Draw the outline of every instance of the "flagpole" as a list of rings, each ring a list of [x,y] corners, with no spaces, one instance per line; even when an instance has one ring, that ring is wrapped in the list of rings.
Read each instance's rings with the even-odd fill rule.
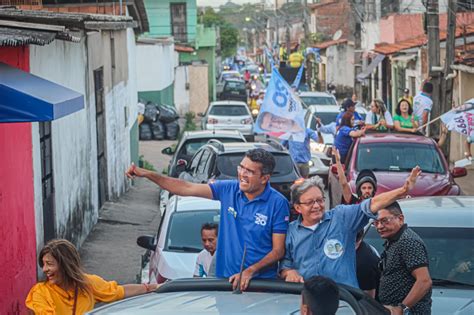
[[[436,118],[417,128],[417,130],[420,130],[433,123],[440,119],[441,119],[442,116],[452,111],[456,111],[460,109],[467,104],[471,104],[470,103],[466,103],[466,104],[462,104],[455,107],[445,113],[442,114]],[[468,107],[464,110],[469,110],[469,107]]]

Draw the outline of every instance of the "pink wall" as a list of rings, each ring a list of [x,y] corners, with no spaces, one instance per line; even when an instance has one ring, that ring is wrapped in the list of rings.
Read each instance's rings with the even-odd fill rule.
[[[424,34],[423,26],[422,21],[422,14],[405,14],[401,15],[391,15],[387,17],[380,20],[380,42],[390,43],[391,44],[416,37]]]
[[[24,314],[26,310],[24,303],[28,291],[36,282],[36,246],[33,171],[31,123],[0,123],[0,233],[0,264],[1,268],[0,277],[0,314]],[[28,47],[12,48],[6,48],[0,47],[0,61],[29,72],[29,52]]]

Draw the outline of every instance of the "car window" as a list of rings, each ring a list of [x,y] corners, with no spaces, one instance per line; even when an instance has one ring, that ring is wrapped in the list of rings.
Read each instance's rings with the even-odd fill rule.
[[[226,73],[222,74],[222,80],[232,79],[234,78],[238,78],[236,79],[240,78],[240,74],[238,73]]]
[[[332,97],[320,96],[300,96],[301,100],[307,105],[337,105],[336,101]]]
[[[237,167],[242,160],[245,154],[243,151],[242,153],[224,154],[219,155],[217,159],[217,167],[220,173],[225,176],[233,177],[237,178]],[[277,176],[290,174],[294,168],[294,164],[289,154],[283,154],[273,153],[275,160],[275,168],[272,177]]]
[[[240,138],[225,138],[213,137],[211,138],[205,138],[193,139],[189,140],[184,144],[180,153],[180,155],[185,155],[190,156],[194,155],[197,151],[211,139],[216,139],[223,143],[230,142],[244,142],[244,139]]]
[[[433,145],[413,143],[370,143],[359,145],[357,153],[357,162],[356,169],[359,171],[365,169],[369,169],[377,171],[383,171],[406,172],[410,171],[414,166],[419,165],[424,173],[445,173],[445,169],[440,156],[438,152]]]
[[[248,109],[243,105],[214,105],[210,110],[210,111],[209,115],[224,116],[243,116],[248,115]]]
[[[339,113],[337,112],[323,112],[319,113],[315,113],[316,116],[321,119],[322,124],[325,125],[329,124],[333,122],[336,122],[336,118]]]
[[[171,251],[194,252],[198,252],[202,250],[201,235],[201,226],[205,223],[219,223],[219,210],[203,210],[201,211],[190,211],[176,212],[172,214],[169,223],[165,246],[164,250]]]
[[[427,227],[416,227],[410,226],[423,240],[427,248],[429,259],[429,264],[430,274],[432,278],[449,280],[474,285],[474,278],[472,275],[474,267],[474,232],[474,228],[467,228]],[[381,252],[383,251],[383,241],[373,227],[371,227],[364,240]],[[461,272],[464,269],[458,267],[464,263],[470,266],[469,271]]]
[[[225,84],[224,90],[245,90],[245,86],[244,82],[228,81],[227,80],[226,86]]]

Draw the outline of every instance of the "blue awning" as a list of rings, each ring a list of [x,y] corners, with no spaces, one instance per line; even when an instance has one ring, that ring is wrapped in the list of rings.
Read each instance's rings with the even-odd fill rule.
[[[4,64],[0,62],[0,122],[29,122],[48,121],[55,120],[73,113],[84,108],[84,95],[52,82]]]

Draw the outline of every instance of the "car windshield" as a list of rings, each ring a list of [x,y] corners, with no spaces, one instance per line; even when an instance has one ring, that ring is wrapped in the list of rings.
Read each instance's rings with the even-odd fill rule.
[[[369,169],[377,171],[409,172],[415,165],[419,165],[423,172],[428,173],[445,173],[445,169],[439,154],[433,145],[413,143],[403,142],[405,143],[375,143],[361,144],[358,148],[356,169],[359,171],[365,169]]]
[[[465,284],[474,285],[474,277],[472,276],[474,267],[474,228],[420,227],[416,227],[410,226],[423,240],[427,248],[429,259],[429,264],[430,274],[433,279],[441,279],[464,283]],[[366,242],[372,245],[382,254],[383,248],[383,241],[372,226],[365,237]],[[469,265],[469,268],[463,268],[464,265]]]
[[[245,90],[245,83],[240,81],[227,81],[227,82],[225,86],[225,90]]]
[[[215,210],[204,210],[200,211],[190,211],[176,212],[171,216],[165,246],[165,250],[170,251],[197,252],[201,251],[203,247],[201,241],[201,226],[205,223],[219,223],[219,211]]]
[[[222,79],[225,80],[236,78],[240,78],[240,74],[238,73],[223,73],[222,75]]]
[[[244,157],[245,152],[241,153],[224,154],[218,155],[217,163],[217,167],[220,173],[225,176],[237,178],[237,167],[241,162]],[[272,177],[290,174],[294,170],[294,165],[291,158],[289,154],[277,154],[273,153],[275,160],[275,168]]]
[[[339,113],[337,112],[326,112],[328,113],[322,112],[324,113],[315,113],[316,116],[321,119],[322,124],[325,125],[329,124],[333,122],[336,122],[336,118]],[[315,129],[314,127],[313,129]]]
[[[211,139],[215,139],[220,141],[221,142],[225,143],[230,142],[244,142],[244,138],[225,138],[213,137],[211,138],[205,138],[193,139],[186,142],[183,148],[183,150],[181,154],[189,156],[193,156],[197,151]]]
[[[210,110],[209,115],[222,116],[244,116],[249,115],[247,108],[245,105],[214,105]]]
[[[331,97],[319,96],[300,96],[301,100],[307,105],[337,105],[336,101]]]

